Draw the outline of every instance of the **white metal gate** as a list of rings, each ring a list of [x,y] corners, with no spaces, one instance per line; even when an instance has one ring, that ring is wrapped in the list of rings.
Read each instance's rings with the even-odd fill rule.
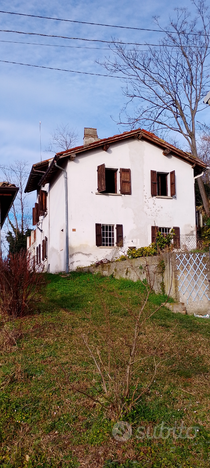
[[[208,271],[208,253],[176,253],[176,263],[178,284],[178,288],[180,295],[180,299],[187,304],[192,301],[195,302],[204,300],[210,300],[209,288]]]

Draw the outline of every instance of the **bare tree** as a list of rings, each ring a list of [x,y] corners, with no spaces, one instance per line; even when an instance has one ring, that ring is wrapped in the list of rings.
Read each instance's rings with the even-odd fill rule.
[[[73,130],[69,127],[69,124],[63,125],[65,124],[60,124],[62,125],[57,126],[55,130],[52,134],[52,136],[48,151],[55,153],[67,150],[75,145],[78,139],[78,134]]]
[[[205,0],[192,0],[196,15],[192,20],[189,10],[183,9],[176,9],[176,19],[170,19],[167,30],[161,27],[158,19],[155,20],[159,30],[164,35],[156,47],[148,45],[146,51],[141,51],[137,46],[130,51],[125,46],[114,41],[112,48],[116,59],[109,59],[103,64],[109,72],[120,74],[127,82],[127,86],[124,91],[128,101],[125,107],[126,121],[131,127],[142,126],[157,133],[164,130],[177,133],[184,137],[192,154],[196,157],[198,156],[196,137],[197,113],[203,109],[202,100],[209,88],[209,67],[210,19]],[[210,215],[208,201],[202,181],[199,177],[198,182],[206,215]],[[129,102],[139,103],[134,116],[130,117],[128,113]]]
[[[30,217],[28,211],[27,196],[29,195],[24,193],[24,189],[27,181],[29,172],[28,167],[28,163],[24,161],[16,161],[11,166],[0,165],[1,179],[7,181],[16,185],[19,189],[17,196],[13,204],[9,214],[7,218],[7,223],[5,228],[9,231],[8,232],[6,236],[11,248],[11,243],[17,246],[17,243],[21,247],[25,248],[26,240],[26,236],[29,229]],[[12,229],[12,231],[8,230]]]

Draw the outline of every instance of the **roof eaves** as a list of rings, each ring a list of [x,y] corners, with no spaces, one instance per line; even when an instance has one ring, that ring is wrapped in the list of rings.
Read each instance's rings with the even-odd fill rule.
[[[6,218],[18,192],[19,188],[17,187],[13,184],[2,182],[4,183],[0,183],[0,191],[1,211],[1,220],[0,224],[1,228],[2,228]],[[11,198],[8,197],[10,196]],[[1,202],[3,201],[4,203]]]

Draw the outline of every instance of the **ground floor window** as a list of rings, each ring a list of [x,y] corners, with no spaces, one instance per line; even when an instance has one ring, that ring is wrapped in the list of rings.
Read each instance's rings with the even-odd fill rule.
[[[114,246],[114,225],[107,225],[103,224],[101,225],[102,241],[102,246]]]
[[[164,236],[165,236],[170,233],[173,228],[173,230],[174,234],[172,242],[175,248],[179,249],[180,247],[180,228],[178,227],[164,227],[152,226],[151,229],[151,239],[152,243],[155,243],[156,241],[157,233],[159,232]]]
[[[170,233],[171,232],[171,228],[169,227],[159,227],[158,230],[162,235],[166,235]]]
[[[112,247],[116,245],[116,246],[120,247],[123,246],[123,225],[117,224],[116,225],[112,224],[97,224],[95,225],[96,237],[96,246]]]

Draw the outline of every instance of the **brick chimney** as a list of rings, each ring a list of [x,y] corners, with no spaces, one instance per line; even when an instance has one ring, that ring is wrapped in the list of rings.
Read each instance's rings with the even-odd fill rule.
[[[97,133],[97,129],[93,128],[86,128],[85,126],[84,131],[84,135],[83,144],[86,145],[87,145],[94,142],[99,140]]]

